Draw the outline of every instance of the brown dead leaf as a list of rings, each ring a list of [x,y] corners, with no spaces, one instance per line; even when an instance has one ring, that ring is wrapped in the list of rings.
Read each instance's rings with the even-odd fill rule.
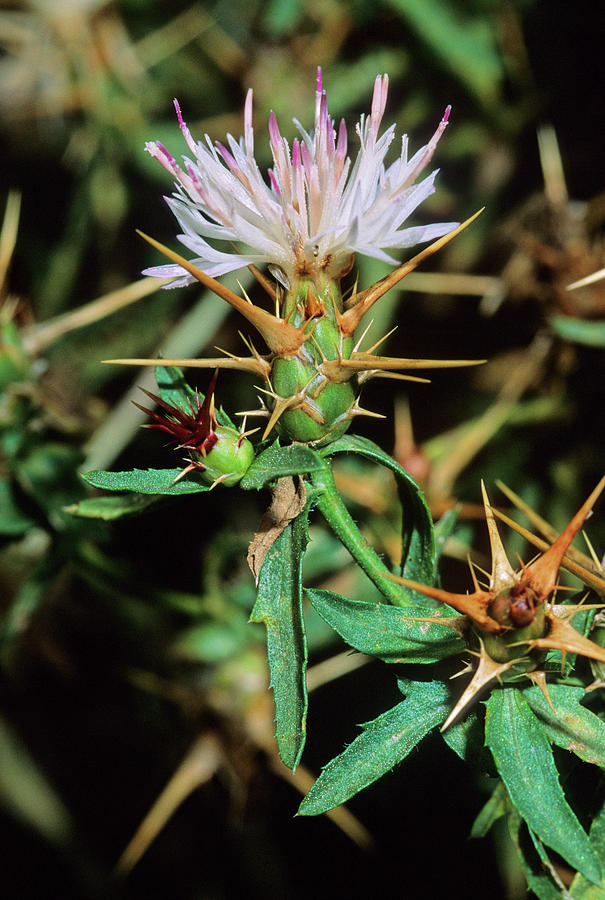
[[[301,513],[306,503],[306,489],[303,481],[300,476],[292,477],[279,478],[273,491],[271,503],[267,511],[262,518],[259,528],[250,545],[247,557],[248,564],[255,578],[257,585],[262,566],[266,556],[272,545],[289,523]]]

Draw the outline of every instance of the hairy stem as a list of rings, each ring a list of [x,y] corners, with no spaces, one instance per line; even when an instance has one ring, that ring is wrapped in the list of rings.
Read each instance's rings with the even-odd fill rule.
[[[368,543],[362,534],[342,501],[334,481],[330,462],[325,459],[323,467],[310,473],[309,477],[315,490],[314,501],[330,527],[358,564],[389,602],[398,606],[413,606],[414,604],[402,589],[387,577],[391,572],[376,552]]]

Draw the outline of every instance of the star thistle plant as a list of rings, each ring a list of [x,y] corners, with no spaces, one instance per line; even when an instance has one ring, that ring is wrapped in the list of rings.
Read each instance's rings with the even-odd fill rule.
[[[356,415],[370,414],[359,405],[359,390],[368,379],[382,377],[425,381],[409,371],[474,364],[481,360],[398,359],[377,354],[379,342],[363,350],[365,318],[377,301],[417,266],[474,221],[407,226],[407,219],[434,190],[436,170],[421,179],[449,122],[449,106],[429,143],[409,158],[405,135],[399,157],[386,164],[396,126],[380,133],[387,100],[388,77],[376,78],[370,114],[357,125],[359,148],[352,163],[345,124],[333,124],[318,71],[314,128],[309,133],[296,121],[299,135],[289,146],[271,112],[268,137],[274,164],[264,179],[255,159],[251,91],[245,101],[243,138],[222,143],[195,142],[176,103],[177,119],[189,153],[181,164],[157,141],[145,148],[175,180],[175,192],[167,201],[182,230],[178,240],[195,256],[190,260],[146,236],[172,263],[145,270],[178,286],[199,282],[230,304],[263,338],[263,352],[246,336],[247,355],[200,359],[122,359],[109,362],[156,367],[158,394],[146,393],[160,410],[141,407],[153,420],[147,427],[167,433],[177,451],[186,453],[185,468],[87,473],[88,482],[100,489],[144,495],[141,503],[115,497],[113,518],[154,503],[157,498],[232,487],[271,491],[271,503],[247,556],[259,590],[249,619],[266,625],[268,663],[275,704],[276,741],[283,763],[295,770],[305,747],[308,697],[302,568],[311,511],[316,509],[379,592],[369,601],[354,600],[325,590],[308,589],[306,595],[318,614],[354,649],[404,668],[398,683],[405,699],[367,725],[340,756],[328,763],[298,811],[316,816],[347,800],[400,762],[435,727],[456,754],[496,779],[494,796],[477,820],[473,834],[484,834],[499,815],[507,814],[515,836],[525,827],[547,874],[537,870],[524,850],[520,851],[530,885],[542,897],[558,883],[547,847],[596,885],[603,875],[599,854],[564,797],[550,743],[561,745],[586,761],[605,767],[605,723],[581,704],[590,687],[577,657],[605,663],[592,603],[558,601],[559,567],[570,566],[602,600],[605,594],[603,575],[569,561],[568,549],[605,484],[604,478],[563,532],[541,556],[516,571],[507,558],[485,490],[483,498],[493,557],[488,581],[468,595],[442,590],[438,569],[440,549],[456,524],[453,511],[435,525],[421,490],[405,470],[372,441],[346,433]],[[339,453],[355,454],[389,469],[395,476],[403,511],[401,567],[395,574],[362,535],[338,492],[331,467]],[[238,415],[263,417],[266,426],[255,445],[214,402],[216,371],[204,398],[186,383],[180,367],[241,370],[261,380],[261,407]],[[357,252],[391,263],[397,268],[371,287],[343,294],[342,279],[351,271]],[[271,312],[223,286],[216,277],[247,266],[270,298]],[[472,679],[456,700],[448,660],[462,655]],[[432,243],[400,266],[391,254],[421,242]],[[492,689],[484,707],[475,702],[486,687]]]

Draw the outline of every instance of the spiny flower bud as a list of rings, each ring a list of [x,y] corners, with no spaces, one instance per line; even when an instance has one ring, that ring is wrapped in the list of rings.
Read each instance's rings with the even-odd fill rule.
[[[215,416],[214,393],[217,376],[215,372],[202,403],[196,391],[196,406],[190,403],[190,412],[186,412],[145,389],[141,388],[163,411],[157,412],[135,404],[155,421],[145,427],[164,431],[173,437],[169,444],[180,450],[187,450],[189,454],[189,463],[180,474],[179,479],[191,471],[198,472],[204,482],[213,486],[220,483],[230,486],[237,484],[246,472],[254,457],[254,449],[245,433],[228,426],[219,425]]]
[[[420,584],[398,576],[389,576],[395,581],[451,606],[464,614],[480,642],[479,662],[472,679],[443,727],[447,727],[487,683],[511,669],[517,674],[524,671],[539,683],[541,665],[546,650],[554,650],[579,654],[596,661],[605,662],[605,650],[595,642],[585,637],[573,628],[570,618],[586,606],[556,605],[551,597],[556,588],[559,570],[569,547],[605,486],[604,477],[553,544],[530,564],[515,572],[506,555],[485,489],[482,484],[484,502],[492,555],[492,569],[488,589],[480,588],[474,575],[475,591],[470,594],[458,594]],[[452,619],[451,627],[462,628],[461,621]]]

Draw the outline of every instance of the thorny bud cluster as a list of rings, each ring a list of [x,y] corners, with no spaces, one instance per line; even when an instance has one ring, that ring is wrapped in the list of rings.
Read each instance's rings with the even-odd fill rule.
[[[578,632],[571,624],[571,618],[581,610],[587,610],[587,605],[556,604],[555,600],[559,571],[569,547],[605,486],[604,476],[564,530],[549,548],[536,559],[516,573],[507,557],[485,489],[482,485],[492,556],[492,568],[488,588],[479,587],[472,568],[475,591],[468,594],[458,594],[414,582],[398,576],[392,576],[393,580],[454,608],[463,616],[450,618],[439,616],[426,621],[452,628],[479,646],[478,656],[479,660],[472,679],[443,727],[450,725],[485,686],[495,678],[509,677],[516,678],[522,673],[533,679],[546,693],[544,663],[545,651],[552,650],[579,654],[596,661],[605,662],[605,650]]]
[[[250,466],[254,456],[254,449],[247,437],[250,432],[240,431],[228,426],[219,425],[215,414],[214,393],[217,377],[215,372],[202,403],[196,391],[196,405],[191,404],[188,413],[146,390],[142,389],[163,412],[158,412],[136,404],[143,411],[153,419],[153,423],[145,427],[166,432],[174,438],[168,443],[176,449],[188,451],[189,462],[179,475],[179,479],[193,471],[199,473],[203,481],[213,487],[220,483],[230,486],[237,484]]]

